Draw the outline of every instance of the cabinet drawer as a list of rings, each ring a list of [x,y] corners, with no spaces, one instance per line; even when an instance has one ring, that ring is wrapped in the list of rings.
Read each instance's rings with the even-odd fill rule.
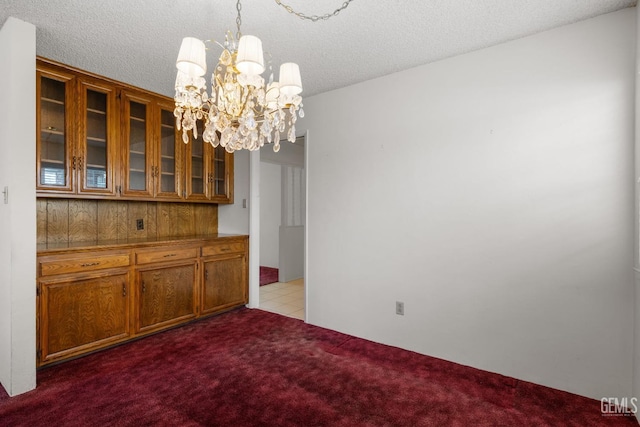
[[[245,244],[242,242],[230,242],[226,243],[222,242],[214,244],[205,246],[202,247],[202,257],[224,254],[233,253],[243,253],[245,250]]]
[[[173,248],[175,249],[158,250],[142,252],[136,252],[136,264],[146,264],[158,262],[166,262],[176,260],[180,260],[192,258],[197,258],[197,248]]]
[[[125,254],[97,254],[90,256],[83,256],[80,258],[59,258],[55,257],[39,261],[41,276],[48,276],[62,274],[73,273],[120,267],[126,267],[130,265],[130,257],[128,253]]]

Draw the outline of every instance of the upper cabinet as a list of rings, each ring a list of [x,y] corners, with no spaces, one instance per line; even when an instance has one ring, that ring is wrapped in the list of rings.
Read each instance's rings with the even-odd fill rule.
[[[79,194],[87,194],[111,196],[115,196],[115,180],[117,172],[116,156],[117,152],[117,133],[118,125],[116,103],[116,89],[93,79],[79,78],[78,83],[79,96],[78,100],[80,113],[77,121],[78,137],[75,160],[78,176],[77,190]]]
[[[123,130],[122,140],[121,181],[122,185],[117,190],[122,196],[152,198],[166,200],[180,200],[181,180],[180,181],[183,145],[177,137],[172,105],[160,98],[124,90],[121,95],[122,124]]]
[[[183,201],[211,203],[233,203],[233,156],[220,147],[215,149],[198,138],[187,144],[183,144],[176,128],[173,99],[168,98],[38,58],[37,66],[37,195],[43,197],[78,197],[137,200]]]
[[[37,190],[42,191],[68,193],[75,191],[75,165],[70,161],[73,157],[75,151],[73,125],[74,112],[72,106],[74,97],[73,84],[75,77],[71,74],[39,67],[37,73],[37,166]]]
[[[202,139],[202,130],[199,125],[198,139],[192,138],[186,146],[186,189],[183,195],[189,201],[209,201],[217,203],[233,203],[233,154],[227,153],[223,146],[214,148]]]

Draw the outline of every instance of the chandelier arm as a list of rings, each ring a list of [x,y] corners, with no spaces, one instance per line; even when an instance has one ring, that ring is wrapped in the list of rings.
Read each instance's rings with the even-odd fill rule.
[[[346,9],[353,0],[347,0],[338,8],[331,13],[327,13],[323,15],[307,15],[303,13],[295,11],[292,7],[281,2],[281,0],[275,0],[276,3],[284,8],[288,12],[298,17],[303,20],[309,20],[313,22],[317,22],[319,20],[327,20],[332,17],[337,16],[342,10]]]

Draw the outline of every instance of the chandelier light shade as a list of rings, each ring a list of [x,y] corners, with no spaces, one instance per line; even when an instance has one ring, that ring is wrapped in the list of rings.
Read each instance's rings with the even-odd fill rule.
[[[280,81],[275,81],[270,65],[268,83],[261,75],[265,70],[264,57],[261,40],[256,36],[240,34],[240,0],[237,4],[238,16],[237,22],[238,30],[235,36],[228,30],[223,43],[214,42],[223,49],[211,76],[210,92],[207,91],[205,42],[191,37],[184,38],[176,61],[177,73],[175,85],[175,114],[178,131],[182,130],[183,143],[190,143],[189,130],[196,139],[201,129],[203,141],[210,143],[213,147],[222,146],[229,152],[243,149],[258,150],[266,143],[273,143],[273,151],[279,151],[281,135],[291,142],[296,142],[295,124],[298,117],[304,117],[301,98],[302,86],[299,66],[294,63],[284,63],[280,68]]]
[[[258,37],[250,35],[243,35],[239,40],[236,64],[236,68],[242,73],[250,75],[259,75],[265,70],[264,63],[264,58],[261,41]]]
[[[280,92],[289,96],[295,96],[302,92],[302,88],[301,77],[298,65],[290,62],[281,64],[280,69],[280,78],[279,82]]]
[[[177,69],[190,76],[203,76],[206,72],[206,55],[204,42],[196,38],[190,37],[185,37],[182,42],[176,63]]]

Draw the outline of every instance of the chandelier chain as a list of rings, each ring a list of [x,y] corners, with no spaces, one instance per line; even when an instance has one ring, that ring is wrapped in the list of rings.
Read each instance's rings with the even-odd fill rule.
[[[332,17],[337,16],[342,10],[346,9],[353,0],[347,0],[343,3],[341,7],[337,8],[334,12],[321,15],[307,15],[303,13],[295,11],[292,7],[281,2],[281,0],[275,0],[276,3],[284,8],[288,12],[304,20],[309,20],[313,22],[316,22],[320,20],[327,20]]]
[[[237,40],[239,40],[242,34],[241,33],[241,26],[242,22],[241,17],[241,10],[242,8],[240,0],[238,0],[236,5],[237,13],[236,23],[237,25],[237,32],[236,36]]]

